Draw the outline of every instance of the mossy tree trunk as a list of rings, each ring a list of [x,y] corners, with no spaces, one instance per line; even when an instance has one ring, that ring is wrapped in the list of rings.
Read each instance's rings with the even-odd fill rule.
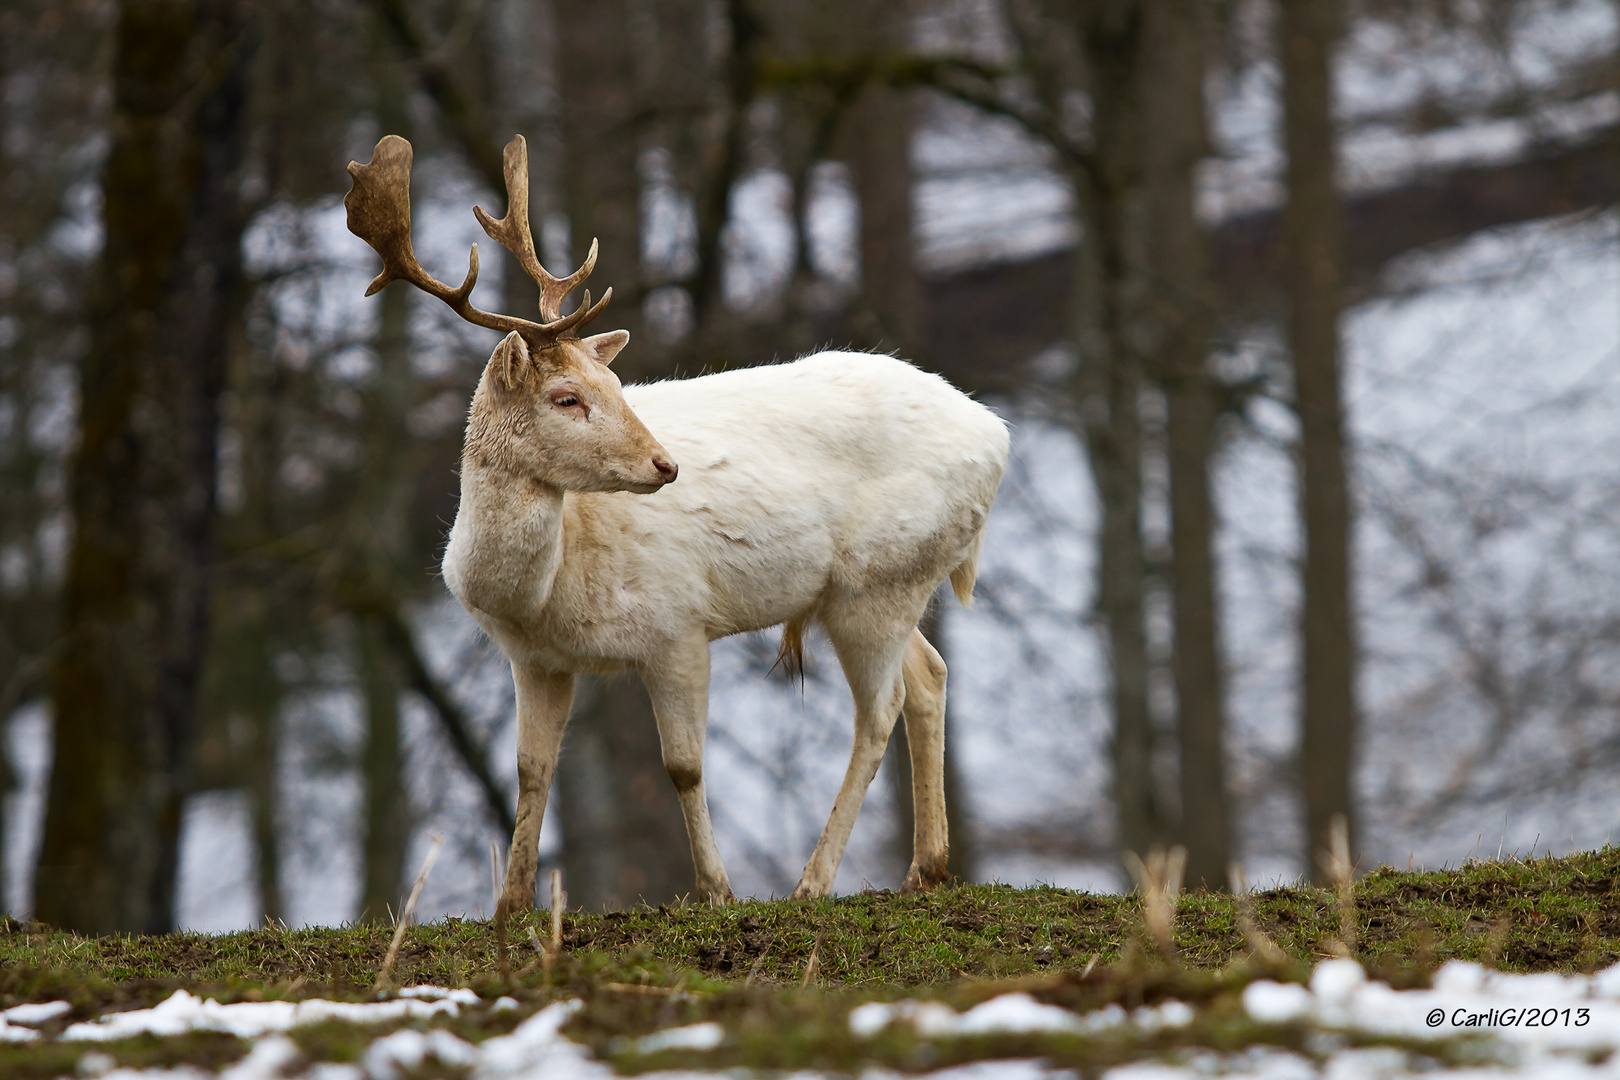
[[[361,442],[365,460],[358,476],[352,516],[346,524],[348,573],[371,590],[396,598],[410,588],[413,571],[408,543],[411,494],[410,439],[405,425],[412,398],[410,327],[412,293],[401,285],[382,293],[380,317],[373,345],[376,366],[362,390]],[[363,612],[355,614],[356,660],[367,726],[361,768],[364,788],[362,920],[383,921],[399,914],[411,820],[405,788],[401,695],[404,685],[400,659],[379,616]]]
[[[1319,855],[1329,848],[1332,818],[1343,815],[1351,828],[1351,852],[1355,850],[1353,775],[1357,716],[1356,689],[1357,651],[1350,583],[1353,512],[1348,488],[1341,382],[1339,317],[1343,302],[1343,218],[1336,179],[1331,56],[1342,29],[1343,9],[1338,0],[1282,0],[1276,42],[1283,73],[1283,134],[1288,163],[1283,235],[1288,342],[1294,365],[1296,407],[1300,420],[1299,483],[1304,539],[1302,633],[1302,725],[1301,764],[1306,830],[1304,855],[1312,878],[1322,883],[1328,877]]]
[[[1225,769],[1225,682],[1220,648],[1210,469],[1216,446],[1214,385],[1206,371],[1214,309],[1204,233],[1195,215],[1194,168],[1208,153],[1203,86],[1207,70],[1207,5],[1201,0],[1158,0],[1143,6],[1142,130],[1148,236],[1146,255],[1150,285],[1146,294],[1147,314],[1155,330],[1154,361],[1166,406],[1165,450],[1168,465],[1171,530],[1170,588],[1174,612],[1174,663],[1180,806],[1178,840],[1187,848],[1186,883],[1191,887],[1224,888],[1232,854],[1230,812]]]
[[[402,775],[403,763],[400,701],[401,683],[396,662],[382,629],[374,619],[361,618],[356,625],[356,644],[366,727],[361,766],[364,791],[362,834],[362,895],[360,921],[388,922],[399,915],[409,820]]]
[[[105,238],[88,313],[90,344],[80,370],[81,439],[69,480],[75,527],[64,592],[64,647],[49,676],[56,748],[34,904],[39,919],[82,932],[165,931],[173,926],[180,818],[207,625],[210,564],[213,560],[217,397],[223,385],[228,328],[238,293],[242,220],[235,177],[243,156],[245,36],[234,0],[124,0],[118,12],[113,73],[112,144],[102,181]]]
[[[1155,764],[1160,752],[1148,696],[1152,670],[1144,611],[1150,584],[1142,526],[1144,428],[1138,407],[1147,380],[1143,352],[1149,334],[1140,301],[1146,287],[1144,261],[1146,215],[1141,155],[1143,35],[1141,6],[1131,0],[1098,0],[1080,9],[1078,35],[1092,105],[1093,167],[1076,171],[1083,235],[1079,245],[1072,314],[1080,357],[1074,393],[1100,510],[1095,616],[1104,634],[1111,674],[1113,787],[1119,848],[1143,853],[1170,840],[1174,820]]]

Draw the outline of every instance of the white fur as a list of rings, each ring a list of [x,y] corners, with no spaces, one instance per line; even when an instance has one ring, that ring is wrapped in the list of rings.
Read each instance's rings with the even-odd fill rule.
[[[779,365],[623,388],[623,399],[680,469],[678,479],[652,493],[563,491],[539,478],[465,462],[461,506],[443,563],[446,582],[513,662],[520,712],[520,771],[529,757],[506,893],[511,904],[530,899],[542,788],[537,808],[529,788],[550,781],[575,673],[639,670],[652,692],[665,754],[686,812],[701,893],[718,902],[731,895],[709,828],[701,775],[709,640],[786,623],[819,623],[833,640],[856,701],[856,746],[845,788],[798,891],[816,895],[828,891],[863,792],[903,702],[910,733],[914,712],[928,712],[928,726],[942,729],[945,668],[914,628],[938,582],[960,568],[969,583],[1009,449],[1002,420],[936,376],[888,356],[834,352]],[[945,836],[941,784],[942,736],[928,730],[912,741],[924,772],[918,775],[918,849],[908,885],[942,873]]]

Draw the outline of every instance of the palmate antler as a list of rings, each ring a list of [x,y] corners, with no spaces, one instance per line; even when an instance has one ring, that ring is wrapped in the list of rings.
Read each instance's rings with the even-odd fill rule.
[[[588,290],[580,307],[566,317],[559,314],[562,299],[592,273],[598,252],[595,240],[585,261],[573,274],[559,280],[546,272],[536,255],[528,222],[528,178],[526,142],[519,134],[504,149],[504,166],[509,208],[506,217],[495,221],[478,206],[473,212],[489,236],[506,247],[541,288],[540,311],[543,323],[473,308],[469,298],[478,276],[479,264],[477,245],[471,247],[468,272],[461,286],[454,289],[431,276],[418,264],[412,248],[409,184],[414,151],[407,140],[390,134],[379,141],[369,164],[349,163],[353,186],[345,199],[348,229],[372,246],[383,259],[383,268],[365,292],[370,297],[394,280],[403,280],[443,301],[466,321],[502,332],[518,332],[531,347],[540,347],[571,335],[597,317],[612,297],[611,287],[593,307]]]

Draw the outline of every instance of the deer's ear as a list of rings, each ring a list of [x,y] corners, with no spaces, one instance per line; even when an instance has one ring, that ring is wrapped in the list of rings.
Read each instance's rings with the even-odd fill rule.
[[[490,366],[502,387],[507,390],[516,390],[526,382],[532,367],[532,360],[528,347],[519,333],[513,330],[500,342],[491,357]]]
[[[597,361],[605,365],[610,365],[613,360],[629,341],[629,334],[627,330],[621,329],[584,338],[581,343],[594,357]]]

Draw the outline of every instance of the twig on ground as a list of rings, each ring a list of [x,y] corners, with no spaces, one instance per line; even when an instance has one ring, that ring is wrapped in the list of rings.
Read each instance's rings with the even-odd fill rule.
[[[374,986],[374,992],[382,992],[386,987],[404,935],[409,924],[424,884],[436,861],[444,841],[443,834],[434,834],[429,852],[409,894],[406,904],[397,922],[392,940]]]

